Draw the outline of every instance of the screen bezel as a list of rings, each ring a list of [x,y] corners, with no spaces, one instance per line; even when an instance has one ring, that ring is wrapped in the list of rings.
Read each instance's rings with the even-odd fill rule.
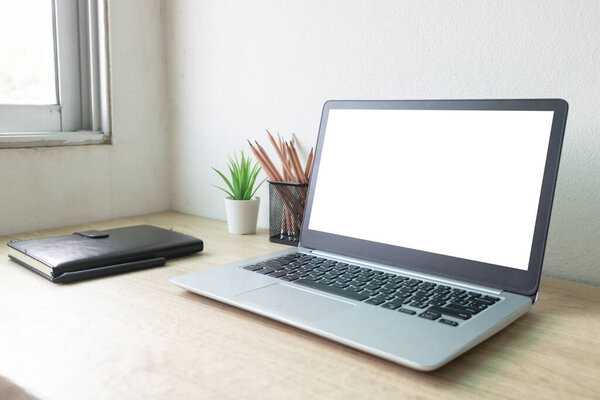
[[[568,108],[567,102],[561,99],[509,99],[505,100],[360,100],[331,100],[324,103],[316,148],[313,168],[309,184],[306,207],[299,244],[300,247],[322,251],[403,268],[499,289],[530,296],[535,294],[538,289],[552,206]],[[554,111],[535,227],[528,269],[522,270],[397,246],[390,245],[308,229],[310,221],[312,205],[329,113],[333,109],[452,110],[473,110]]]

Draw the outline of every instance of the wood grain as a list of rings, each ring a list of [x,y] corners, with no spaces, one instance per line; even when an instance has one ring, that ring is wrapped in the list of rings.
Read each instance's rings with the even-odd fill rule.
[[[188,398],[227,399],[339,399],[460,398],[545,399],[598,398],[600,388],[600,287],[543,277],[539,299],[531,312],[501,332],[434,373],[422,373],[405,368],[265,318],[187,292],[169,283],[169,277],[285,248],[268,242],[267,230],[260,229],[256,235],[240,236],[228,234],[225,222],[168,212],[0,238],[0,376],[13,387],[9,393],[29,393],[43,399],[170,399]],[[53,284],[7,260],[6,241],[70,233],[78,230],[111,228],[141,223],[148,223],[197,236],[205,240],[205,250],[200,254],[168,262],[165,267],[66,285]]]

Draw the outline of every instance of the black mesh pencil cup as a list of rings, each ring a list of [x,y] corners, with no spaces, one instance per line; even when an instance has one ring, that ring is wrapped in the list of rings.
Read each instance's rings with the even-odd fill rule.
[[[298,183],[269,181],[269,213],[270,241],[273,242],[295,246],[299,245],[298,244],[303,217],[308,185],[307,183]]]

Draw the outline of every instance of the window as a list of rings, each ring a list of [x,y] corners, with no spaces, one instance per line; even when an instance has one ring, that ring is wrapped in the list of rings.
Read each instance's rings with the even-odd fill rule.
[[[109,127],[105,14],[105,4],[103,0],[13,0],[0,2],[0,147],[23,147],[103,143],[109,143]]]

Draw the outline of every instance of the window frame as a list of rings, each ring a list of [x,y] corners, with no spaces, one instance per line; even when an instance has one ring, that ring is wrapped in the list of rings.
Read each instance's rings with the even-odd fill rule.
[[[105,0],[53,0],[53,7],[57,93],[57,105],[0,105],[0,148],[38,147],[92,144],[107,144],[111,142],[108,74],[107,6]]]

